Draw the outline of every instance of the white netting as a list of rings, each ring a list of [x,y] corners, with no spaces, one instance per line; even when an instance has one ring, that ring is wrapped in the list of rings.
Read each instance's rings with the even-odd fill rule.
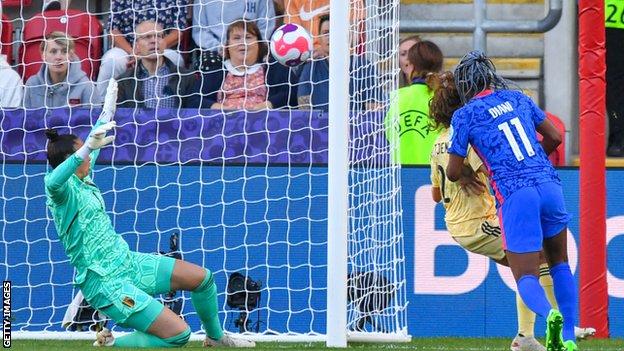
[[[190,17],[209,10],[186,6],[190,27],[173,49],[180,54],[188,70],[174,67],[151,82],[149,67],[122,78],[142,82],[130,86],[119,101],[115,146],[102,150],[93,177],[102,193],[114,227],[136,251],[151,253],[169,250],[170,236],[177,234],[181,257],[214,271],[225,330],[258,333],[258,339],[321,340],[326,331],[327,293],[327,119],[337,117],[319,110],[297,109],[299,102],[322,100],[328,79],[311,74],[310,82],[297,80],[304,68],[289,70],[272,61],[262,69],[279,71],[269,79],[265,72],[265,95],[277,109],[251,111],[258,93],[249,88],[242,96],[243,109],[223,107],[223,92],[209,90],[216,74],[224,81],[216,90],[225,88],[228,74],[214,67],[212,47],[194,48],[189,37],[205,28]],[[46,337],[44,332],[63,332],[62,318],[78,290],[72,286],[73,273],[45,204],[43,178],[47,170],[44,129],[52,127],[85,138],[100,109],[89,104],[100,100],[107,77],[99,77],[105,64],[97,34],[99,22],[109,32],[111,22],[107,4],[86,3],[86,8],[93,12],[101,5],[105,10],[90,17],[82,10],[54,12],[35,21],[40,28],[28,27],[31,8],[4,8],[14,27],[14,68],[36,75],[39,69],[29,69],[31,63],[41,65],[41,55],[34,59],[43,33],[61,25],[76,38],[76,56],[86,74],[79,84],[64,80],[37,84],[26,110],[4,108],[0,125],[1,154],[0,209],[2,234],[0,264],[5,279],[13,282],[13,331],[27,337]],[[385,140],[383,117],[389,103],[388,92],[397,88],[398,1],[353,0],[350,144],[349,277],[348,329],[355,340],[395,340],[407,338],[405,280],[399,167],[390,163],[390,147]],[[228,278],[237,271],[259,283],[260,296],[256,306],[239,309],[227,305]],[[243,7],[246,19],[256,12],[265,24],[292,20],[291,15],[266,17],[273,7],[260,0]],[[194,332],[201,330],[188,293],[178,293],[172,300],[182,302],[182,313]],[[304,17],[325,11],[328,1],[305,0]],[[223,6],[220,10],[224,20],[213,27],[225,30],[234,20],[227,19],[234,7]],[[311,98],[302,100],[296,93],[302,85],[308,85]],[[78,20],[92,24],[79,33],[75,27]],[[64,333],[59,337],[84,338],[82,333]],[[243,79],[245,88],[256,84],[255,77]],[[87,86],[86,91],[73,96],[77,85]],[[123,19],[127,25],[136,26],[136,19]],[[85,4],[77,1],[70,6],[80,9]],[[186,1],[172,0],[180,9]],[[321,67],[323,58],[316,58],[313,63]],[[117,3],[136,5],[140,0]]]

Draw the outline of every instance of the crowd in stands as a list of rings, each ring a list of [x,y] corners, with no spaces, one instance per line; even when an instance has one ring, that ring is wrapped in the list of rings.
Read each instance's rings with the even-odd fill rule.
[[[118,105],[123,108],[192,108],[234,110],[253,110],[295,108],[327,111],[329,98],[329,0],[188,0],[187,6],[180,6],[181,0],[110,0],[110,8],[104,10],[106,16],[96,20],[99,27],[101,20],[108,30],[111,48],[104,53],[91,48],[79,50],[75,42],[86,39],[74,38],[67,32],[44,28],[37,42],[40,57],[27,59],[38,60],[36,74],[33,67],[15,70],[22,62],[18,57],[13,65],[5,55],[0,55],[0,108],[50,108],[74,106],[96,106],[102,103],[109,80],[113,77],[119,81]],[[352,5],[351,16],[353,39],[351,51],[349,91],[352,98],[351,110],[377,110],[395,94],[398,100],[397,111],[388,111],[388,116],[398,114],[399,119],[392,124],[386,117],[386,136],[389,141],[397,139],[399,147],[423,152],[401,152],[400,162],[404,164],[427,164],[430,146],[437,133],[427,127],[428,102],[432,92],[426,81],[427,75],[439,72],[442,67],[442,52],[434,43],[423,41],[416,35],[405,37],[399,42],[399,91],[382,91],[376,66],[362,55],[362,43],[366,41],[364,23],[366,13],[363,0],[356,0]],[[313,59],[300,67],[290,68],[280,65],[269,53],[268,40],[275,28],[283,23],[297,23],[309,31],[314,39]],[[608,154],[612,156],[624,156],[624,137],[619,99],[614,98],[618,85],[608,78],[608,102],[611,131]],[[42,15],[66,12],[70,0],[45,0]],[[620,65],[611,63],[608,75],[622,77]],[[25,38],[14,38],[14,45],[24,44]],[[607,58],[614,62],[616,53]],[[618,36],[624,30],[617,28]]]
[[[327,111],[329,98],[329,29],[329,15],[322,15],[318,22],[320,36],[315,51],[319,58],[304,64],[299,80],[298,92],[298,100],[300,108],[309,108]],[[349,94],[352,96],[350,110],[373,110],[377,108],[381,93],[374,81],[377,74],[374,66],[368,62],[364,56],[352,52],[350,59],[350,71]]]
[[[329,77],[329,0],[274,0],[236,0],[224,2],[209,0],[188,0],[188,6],[180,6],[180,0],[111,0],[105,21],[112,47],[99,57],[82,57],[76,49],[76,39],[66,32],[42,28],[39,49],[40,58],[29,57],[30,62],[37,61],[38,72],[29,76],[22,67],[18,74],[4,56],[0,56],[0,68],[8,73],[0,76],[2,91],[0,102],[3,108],[50,108],[74,106],[96,106],[102,103],[110,78],[116,78],[119,83],[118,107],[141,108],[205,108],[229,110],[250,110],[294,108],[327,110]],[[314,36],[314,60],[295,69],[280,65],[268,52],[268,39],[278,24],[292,22],[300,24]],[[384,99],[375,82],[376,69],[354,46],[351,62],[352,75],[350,91],[360,103],[352,109],[374,109]],[[45,0],[42,17],[57,15],[72,5],[68,1]],[[86,72],[85,61],[99,61],[99,71]],[[353,11],[352,18],[364,20],[362,1]],[[191,36],[192,43],[184,43],[184,32]],[[26,39],[15,39],[18,44]]]

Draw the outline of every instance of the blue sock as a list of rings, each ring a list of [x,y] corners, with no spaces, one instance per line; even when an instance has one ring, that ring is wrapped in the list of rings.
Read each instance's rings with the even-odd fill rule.
[[[563,338],[565,341],[570,340],[575,340],[574,328],[575,324],[577,296],[575,282],[568,263],[564,262],[551,268],[550,273],[553,279],[554,291],[557,302],[564,319],[563,332]]]
[[[541,286],[537,277],[532,275],[523,275],[517,282],[517,288],[520,295],[525,304],[535,313],[545,318],[547,317],[550,311],[551,307]]]

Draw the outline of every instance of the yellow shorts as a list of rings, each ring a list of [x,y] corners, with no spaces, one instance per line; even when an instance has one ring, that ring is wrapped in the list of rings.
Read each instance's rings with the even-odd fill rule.
[[[454,237],[452,238],[465,249],[471,252],[478,254],[483,255],[495,260],[502,260],[505,256],[501,235],[501,231],[498,218],[493,218],[495,219],[486,220],[482,222],[473,235],[467,236]]]

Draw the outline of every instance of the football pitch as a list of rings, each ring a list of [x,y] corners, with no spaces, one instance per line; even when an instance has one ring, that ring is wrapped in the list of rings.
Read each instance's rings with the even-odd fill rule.
[[[490,338],[478,339],[434,338],[418,338],[409,343],[399,343],[395,344],[387,343],[349,343],[349,349],[358,350],[406,350],[429,351],[488,351],[492,350],[501,351],[509,350],[511,339]],[[91,349],[91,342],[85,341],[62,341],[56,340],[52,341],[32,340],[13,340],[11,350],[42,350],[49,351],[80,350]],[[609,340],[588,340],[580,342],[578,351],[624,351],[624,339],[611,339]],[[256,350],[327,350],[323,343],[258,343]],[[200,342],[191,342],[182,349],[203,349]],[[113,350],[135,350],[137,349],[115,348]],[[172,350],[163,348],[152,348],[151,350]]]

